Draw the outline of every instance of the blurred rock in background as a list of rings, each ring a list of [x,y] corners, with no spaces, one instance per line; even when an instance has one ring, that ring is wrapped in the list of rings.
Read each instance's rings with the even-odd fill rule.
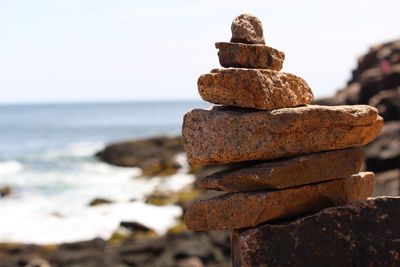
[[[376,178],[375,195],[389,195],[394,196],[399,195],[400,191],[400,81],[400,40],[389,42],[371,47],[369,51],[358,59],[358,64],[352,75],[346,87],[338,91],[334,97],[316,101],[317,103],[326,105],[365,104],[371,105],[377,108],[380,114],[385,120],[385,125],[379,137],[367,146],[366,155],[365,169],[376,172]]]

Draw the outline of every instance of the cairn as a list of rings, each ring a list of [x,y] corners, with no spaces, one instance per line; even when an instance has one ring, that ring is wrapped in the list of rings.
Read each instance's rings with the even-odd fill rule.
[[[280,71],[285,57],[284,53],[265,45],[261,22],[253,15],[243,14],[233,20],[231,42],[216,42],[220,64],[225,68],[212,70],[198,79],[199,95],[206,101],[216,104],[211,110],[194,109],[185,115],[183,125],[183,143],[189,161],[194,164],[214,164],[241,163],[236,167],[198,179],[197,184],[200,189],[225,191],[225,194],[210,199],[194,201],[185,213],[185,222],[188,228],[195,231],[232,230],[233,266],[277,266],[264,257],[257,258],[251,246],[258,243],[248,238],[256,238],[254,233],[271,223],[275,224],[295,218],[299,219],[324,209],[365,200],[373,194],[374,174],[370,172],[360,172],[364,156],[363,146],[375,139],[384,124],[375,108],[365,105],[341,106],[327,106],[311,105],[314,96],[306,81],[295,75]],[[258,248],[260,255],[266,253]]]

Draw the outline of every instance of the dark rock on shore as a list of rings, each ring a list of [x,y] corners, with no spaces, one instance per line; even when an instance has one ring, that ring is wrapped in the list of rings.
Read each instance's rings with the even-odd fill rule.
[[[367,156],[366,161],[366,165],[367,169],[373,171],[378,172],[382,172],[387,170],[396,169],[396,168],[400,169],[400,121],[398,122],[392,122],[386,123],[381,133],[376,140],[367,147],[366,152]]]
[[[39,258],[49,262],[52,267],[134,267],[138,266],[143,267],[155,267],[196,266],[190,265],[182,265],[185,263],[195,262],[203,264],[199,266],[213,266],[226,267],[230,266],[230,247],[229,236],[227,232],[200,233],[185,232],[180,234],[168,234],[162,238],[143,240],[138,240],[133,237],[119,244],[110,244],[101,239],[95,239],[88,241],[64,244],[56,246],[21,245],[15,244],[0,244],[0,259],[1,267],[15,267],[24,266],[34,259]]]
[[[106,204],[110,204],[114,202],[112,201],[107,199],[101,198],[97,198],[93,199],[93,200],[89,202],[88,206],[96,206]]]
[[[265,266],[340,266],[344,267],[351,266],[400,266],[400,233],[398,226],[400,218],[400,198],[376,198],[364,202],[338,207],[328,208],[316,214],[290,222],[275,225],[269,224],[254,228],[243,230],[236,230],[232,232],[233,267]]]
[[[383,91],[392,90],[398,88],[400,85],[400,39],[394,41],[374,46],[364,55],[359,58],[357,67],[353,71],[352,76],[346,87],[338,91],[334,97],[317,101],[317,102],[335,105],[340,104],[368,104],[373,97]]]
[[[7,186],[3,186],[5,187],[0,187],[0,198],[6,197],[10,195],[12,192],[12,191],[11,187]]]
[[[370,105],[377,107],[378,110],[381,115],[385,120],[386,122],[391,121],[398,121],[400,118],[400,85],[395,89],[393,89],[379,92],[379,93],[372,97],[370,101],[369,102]]]
[[[179,163],[175,161],[175,157],[179,154],[184,152],[181,136],[171,137],[161,136],[163,137],[154,137],[146,139],[117,142],[106,146],[103,150],[96,153],[96,157],[102,161],[116,166],[127,167],[138,167],[142,169],[143,175],[148,177],[157,176],[166,176],[174,174],[181,167]],[[200,177],[208,175],[217,171],[220,171],[228,167],[223,165],[217,166],[208,166],[196,164],[190,164],[190,173]]]
[[[144,176],[162,176],[174,174],[181,166],[175,160],[175,156],[180,153],[183,153],[183,149],[181,141],[181,137],[154,137],[149,139],[135,140],[116,143],[108,145],[105,149],[97,153],[96,156],[101,160],[110,164],[123,167],[138,167],[142,169]]]

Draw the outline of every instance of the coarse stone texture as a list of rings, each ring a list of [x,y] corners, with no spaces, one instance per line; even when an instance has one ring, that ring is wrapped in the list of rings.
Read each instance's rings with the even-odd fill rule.
[[[258,191],[274,189],[280,189],[292,187],[340,178],[343,178],[359,172],[364,159],[364,151],[362,147],[355,147],[348,149],[304,155],[285,160],[260,163],[234,169],[218,172],[197,180],[197,184],[199,188],[204,189],[219,190],[229,192],[237,192]]]
[[[343,106],[326,106],[310,105],[305,107],[287,108],[270,111],[260,111],[244,109],[220,107],[215,107],[211,110],[196,109],[189,112],[185,115],[183,125],[183,143],[189,162],[196,164],[207,164],[226,163],[255,160],[265,160],[323,151],[342,149],[368,143],[376,137],[383,125],[383,120],[377,113],[377,109],[365,105]]]
[[[217,49],[219,49],[218,55],[221,66],[228,68],[228,67],[243,68],[270,69],[277,71],[281,70],[285,57],[284,53],[273,48],[268,46],[256,44],[228,43],[230,42],[217,42],[215,45]]]
[[[233,20],[231,27],[232,35],[231,42],[239,43],[256,44],[265,44],[265,42],[263,34],[263,30],[261,22],[258,18],[252,15],[248,14],[241,14]]]
[[[382,197],[338,207],[328,208],[313,215],[290,222],[275,225],[267,224],[254,228],[243,230],[236,230],[231,233],[233,267],[272,266],[276,267],[283,266],[323,266],[327,267],[380,266],[400,266],[400,230],[399,226],[400,216],[400,198]]]
[[[186,212],[184,219],[189,230],[199,231],[236,229],[253,227],[265,222],[288,218],[329,207],[366,199],[372,194],[374,181],[374,174],[370,172],[364,172],[345,178],[294,188],[275,191],[263,192],[230,193],[205,200],[200,200],[193,202]]]
[[[263,69],[229,68],[227,69],[214,69],[210,73],[201,75],[198,80],[198,90],[200,95],[204,100],[212,103],[233,106],[266,110],[271,110],[288,107],[292,107],[311,103],[313,100],[313,95],[311,89],[303,79],[292,74]]]

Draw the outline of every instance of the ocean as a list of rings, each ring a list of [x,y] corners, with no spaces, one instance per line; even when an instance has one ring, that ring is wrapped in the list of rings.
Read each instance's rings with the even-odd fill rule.
[[[122,220],[140,222],[153,228],[161,234],[173,225],[182,212],[178,206],[155,207],[144,203],[145,196],[159,188],[178,190],[195,179],[186,173],[185,167],[175,175],[166,179],[155,177],[151,179],[141,177],[141,169],[116,167],[100,162],[94,157],[95,153],[103,148],[107,143],[163,135],[173,136],[180,133],[183,115],[190,109],[198,107],[207,108],[209,104],[198,101],[185,102],[134,102],[110,103],[48,104],[0,105],[0,187],[8,186],[12,188],[12,195],[0,199],[0,242],[18,242],[43,244],[84,240],[96,237],[109,238]],[[113,204],[90,207],[87,205],[92,199],[100,197],[112,200]],[[184,155],[180,155],[180,160],[185,163]]]

